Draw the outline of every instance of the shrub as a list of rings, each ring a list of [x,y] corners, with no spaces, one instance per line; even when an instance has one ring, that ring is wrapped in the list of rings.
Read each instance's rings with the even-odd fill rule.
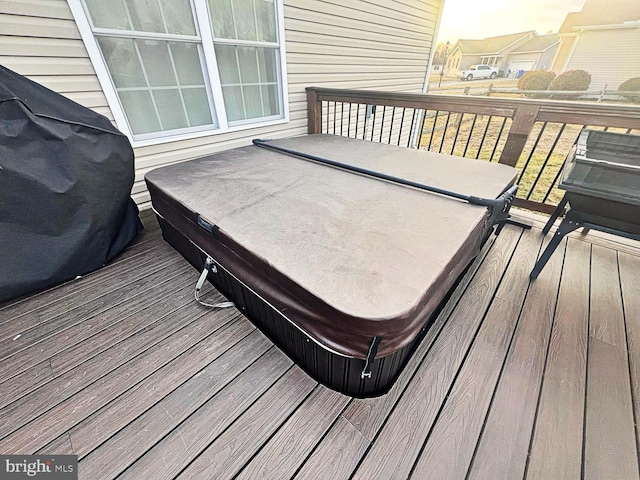
[[[621,84],[618,88],[619,91],[625,92],[629,92],[629,94],[623,94],[624,97],[634,102],[640,102],[640,77],[634,77],[627,80]]]
[[[555,77],[555,73],[543,70],[527,71],[519,80],[517,86],[518,90],[547,90]],[[535,94],[526,94],[527,96],[536,98],[541,97],[545,97],[545,95]]]
[[[563,73],[554,79],[551,83],[549,87],[550,90],[587,90],[591,81],[591,75],[587,72],[583,70],[571,70]]]

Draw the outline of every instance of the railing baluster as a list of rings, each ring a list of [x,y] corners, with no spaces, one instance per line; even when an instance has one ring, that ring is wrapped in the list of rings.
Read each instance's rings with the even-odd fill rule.
[[[542,136],[547,126],[547,122],[543,122],[542,126],[533,145],[526,161],[522,169],[518,178],[518,184],[520,184],[525,173],[528,167],[533,155]]]
[[[541,167],[539,172],[530,188],[526,198],[529,200],[539,180],[542,175],[555,148],[566,127],[566,124],[562,124],[561,128],[557,134],[555,139]]]
[[[337,108],[337,101],[334,101],[333,121],[333,133],[335,136],[336,132],[336,126]]]
[[[371,135],[370,141],[373,141],[374,131],[375,127],[376,111],[376,107],[377,106],[373,105],[371,111],[372,122]]]
[[[473,132],[477,118],[477,115],[478,114],[474,115],[467,140],[462,156],[465,157],[467,152],[468,147],[470,143]]]
[[[340,135],[343,136],[344,115],[344,102],[341,102],[341,111],[340,130]]]
[[[383,105],[382,119],[381,120],[380,128],[379,143],[382,143],[382,139],[384,124],[385,121],[386,105]]]
[[[493,116],[489,116],[487,122],[486,122],[484,130],[481,136],[481,141],[475,157],[475,159],[479,159],[480,154],[485,141],[487,132],[489,128],[489,126],[493,118]],[[491,160],[490,158],[489,161]]]
[[[491,155],[489,159],[490,162],[493,161],[494,156],[498,145],[502,136],[503,131],[507,121],[507,117],[503,117],[501,126],[492,151]]]
[[[433,123],[430,136],[428,145],[427,150],[431,150],[432,141],[434,134],[436,126],[439,113],[438,109],[436,112]],[[426,109],[423,117],[422,128],[424,131],[424,125],[428,112]]]
[[[451,148],[450,154],[453,155],[460,129],[464,121],[464,113],[460,114],[456,114],[456,118],[458,118],[457,127],[454,136],[453,142]]]
[[[351,116],[352,104],[353,103],[349,102],[348,120],[347,131],[347,137],[350,137],[350,130]]]
[[[442,154],[442,151],[445,141],[446,134],[448,129],[451,112],[447,112],[446,122],[445,125],[441,139],[441,141],[438,152]]]
[[[326,112],[326,132],[324,133],[328,134],[329,132],[329,117],[330,103],[331,102],[327,101]]]
[[[392,110],[391,124],[390,127],[388,139],[388,144],[391,144],[391,139],[394,122],[394,119],[396,107],[394,106]]]
[[[414,107],[414,109],[412,109],[412,116],[406,148],[410,148],[411,146],[411,140],[413,135],[417,111]],[[416,148],[418,149],[420,148],[421,140],[421,135],[418,135],[416,131],[416,139],[417,137]]]
[[[402,132],[404,121],[406,111],[406,107],[403,107],[402,110],[402,114],[401,119],[399,132],[398,137],[397,146],[400,146],[400,144]]]
[[[543,198],[542,203],[546,203],[558,180],[561,174],[566,162],[566,156],[556,174],[548,189]],[[576,143],[582,129],[584,126],[583,124],[578,130],[572,143],[572,145]]]
[[[356,118],[356,122],[355,129],[354,138],[357,138],[358,127],[359,123],[359,117],[360,103],[357,103]]]

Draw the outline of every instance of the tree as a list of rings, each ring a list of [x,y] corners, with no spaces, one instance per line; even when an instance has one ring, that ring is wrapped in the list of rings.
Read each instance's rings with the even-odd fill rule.
[[[446,57],[448,53],[448,47],[449,47],[448,43],[440,42],[436,45],[436,50],[435,50],[433,62],[435,64],[446,64]]]

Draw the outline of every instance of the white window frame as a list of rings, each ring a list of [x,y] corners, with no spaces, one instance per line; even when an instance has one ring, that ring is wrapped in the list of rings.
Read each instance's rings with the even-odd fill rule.
[[[139,135],[134,136],[131,130],[106,64],[100,50],[81,0],[67,0],[106,99],[114,117],[117,128],[127,136],[133,147],[140,147],[214,135],[285,123],[289,122],[289,107],[283,7],[283,0],[275,0],[277,31],[277,43],[242,41],[244,40],[215,40],[219,44],[241,44],[252,46],[278,47],[279,51],[278,79],[281,85],[280,111],[283,112],[281,116],[237,121],[230,125],[227,119],[222,90],[216,58],[207,0],[192,0],[196,16],[194,20],[201,39],[206,68],[203,73],[215,107],[214,125],[202,127],[195,127],[188,132],[173,131]]]

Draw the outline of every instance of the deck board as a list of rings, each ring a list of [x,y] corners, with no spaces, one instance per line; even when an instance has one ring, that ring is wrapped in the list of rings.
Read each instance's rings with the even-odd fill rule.
[[[525,231],[521,238],[493,300],[486,314],[493,321],[483,322],[465,361],[460,370],[412,473],[417,478],[463,478],[466,474],[474,452],[513,334],[529,284],[529,275],[538,256],[531,253],[538,252],[542,239],[535,231]]]
[[[622,478],[620,479],[637,478],[639,474],[635,442],[634,423],[626,351],[591,336],[589,342],[587,395],[586,400],[585,427],[584,478],[589,479]]]
[[[334,422],[341,422],[340,415],[350,398],[320,385],[306,400],[250,462],[246,465],[237,478],[251,480],[258,478],[263,479],[291,478],[300,467]],[[321,458],[330,458],[322,455]],[[315,478],[324,478],[323,475]]]
[[[548,348],[546,366],[527,470],[527,478],[535,479],[544,478],[580,478],[582,465],[583,428],[586,381],[586,363],[588,336],[589,298],[589,274],[591,245],[569,237],[565,258],[555,319]]]
[[[94,335],[151,306],[156,300],[158,295],[163,296],[175,289],[175,284],[170,281],[174,278],[188,280],[187,274],[192,274],[186,265],[178,269],[158,272],[145,278],[144,282],[137,283],[133,288],[130,284],[124,285],[114,292],[114,296],[120,296],[119,302],[94,315],[86,313],[84,309],[80,312],[72,311],[49,322],[47,328],[33,328],[23,334],[20,339],[24,341],[23,346],[12,349],[22,348],[4,360],[3,365],[7,379],[19,374],[46,358],[50,358]],[[144,285],[145,290],[140,291],[139,285]],[[128,291],[127,296],[123,296],[123,290]]]
[[[509,225],[462,282],[388,395],[372,399],[350,399],[313,382],[234,308],[213,311],[194,303],[192,287],[199,274],[163,242],[155,219],[144,211],[145,233],[108,266],[65,284],[0,305],[0,450],[4,453],[59,453],[80,455],[80,478],[223,478],[304,479],[329,478],[638,478],[638,426],[640,387],[640,244],[599,235],[569,235],[535,283],[529,285],[526,276],[540,249],[542,221],[535,221],[530,233]],[[218,301],[222,297],[209,287],[208,298]]]
[[[637,421],[640,417],[640,293],[640,257],[633,256],[626,253],[619,253],[619,266],[627,340],[627,346],[630,376],[636,433],[636,448],[640,450],[640,425]]]
[[[562,242],[537,280],[530,286],[504,367],[469,473],[469,479],[504,478],[523,478],[532,428],[535,416],[545,359],[539,352],[547,349],[557,298],[566,241]]]
[[[592,248],[591,273],[591,279],[589,335],[626,351],[626,339],[618,270],[617,256],[615,251],[595,245]]]

